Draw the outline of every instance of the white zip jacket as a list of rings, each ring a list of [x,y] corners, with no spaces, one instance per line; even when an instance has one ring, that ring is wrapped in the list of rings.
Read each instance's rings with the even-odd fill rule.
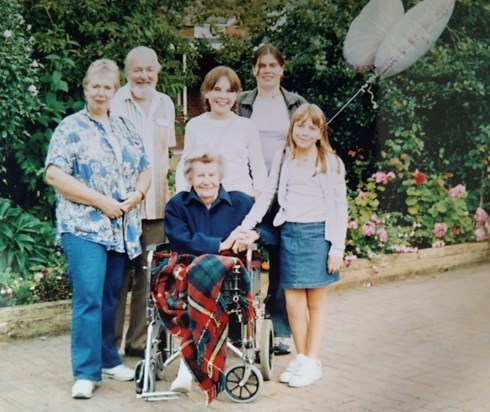
[[[344,163],[338,156],[332,153],[328,153],[326,158],[327,162],[327,170],[326,174],[320,174],[322,187],[325,197],[325,239],[331,242],[330,255],[342,257],[344,252],[348,220],[348,213]],[[287,147],[282,168],[281,167],[282,149],[275,154],[268,180],[264,189],[257,199],[254,205],[242,222],[243,226],[249,229],[253,228],[260,222],[272,203],[277,188],[278,193],[278,201],[280,208],[273,221],[274,226],[280,226],[285,222],[286,184],[288,175],[291,171],[290,165],[292,160],[291,149]],[[279,172],[282,172],[279,180]],[[277,187],[278,178],[280,183]]]

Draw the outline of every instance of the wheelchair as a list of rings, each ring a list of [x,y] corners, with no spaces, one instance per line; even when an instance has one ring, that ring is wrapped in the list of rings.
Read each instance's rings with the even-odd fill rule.
[[[237,262],[224,278],[221,291],[228,313],[236,316],[240,325],[241,333],[239,342],[227,341],[227,350],[241,360],[226,367],[224,391],[233,402],[246,403],[254,401],[261,393],[264,383],[272,378],[274,363],[273,340],[274,335],[272,321],[266,317],[261,291],[261,262],[255,259],[258,253],[256,245],[251,245],[246,253],[245,267],[249,275],[254,308],[257,318],[246,324],[242,318],[239,296],[242,290],[242,263]],[[146,269],[147,279],[147,339],[144,359],[137,363],[135,374],[136,397],[148,401],[177,399],[187,394],[170,391],[156,391],[157,382],[164,379],[165,372],[169,365],[180,358],[178,338],[174,337],[164,325],[151,292],[155,285],[157,276],[167,264],[169,257],[168,245],[150,245]],[[226,357],[228,361],[233,357]]]

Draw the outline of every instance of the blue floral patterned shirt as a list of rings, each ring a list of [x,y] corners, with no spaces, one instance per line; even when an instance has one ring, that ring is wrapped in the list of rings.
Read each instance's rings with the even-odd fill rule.
[[[63,119],[55,130],[51,139],[45,164],[46,168],[53,164],[98,192],[119,200],[122,194],[134,191],[139,173],[148,168],[149,164],[141,139],[130,122],[120,117],[110,116],[114,136],[122,153],[117,157],[110,138],[101,124],[91,117],[88,110],[84,109]],[[70,233],[87,240],[105,245],[107,249],[122,253],[126,252],[131,259],[141,253],[140,237],[141,231],[140,206],[135,208],[120,218],[112,219],[95,207],[73,202],[58,193],[56,211],[58,235]]]

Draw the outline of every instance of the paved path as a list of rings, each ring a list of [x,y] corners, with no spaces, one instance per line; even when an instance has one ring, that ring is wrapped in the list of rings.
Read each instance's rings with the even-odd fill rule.
[[[386,284],[331,293],[328,308],[327,334],[321,354],[324,370],[324,378],[308,388],[293,389],[279,383],[277,378],[291,357],[276,357],[276,369],[272,381],[266,383],[262,394],[253,404],[233,404],[224,393],[208,407],[204,407],[204,394],[195,386],[188,397],[171,401],[147,402],[136,398],[132,382],[103,381],[91,400],[74,400],[70,398],[71,379],[69,355],[69,338],[65,336],[4,344],[0,344],[0,412],[59,412],[82,411],[98,412],[149,411],[353,411],[394,412],[411,411],[477,412],[490,410],[490,264],[456,270],[445,273]],[[176,369],[173,365],[167,372],[169,382],[173,377]],[[164,380],[157,385],[160,390],[168,389],[168,383]],[[127,363],[135,364],[133,358]]]

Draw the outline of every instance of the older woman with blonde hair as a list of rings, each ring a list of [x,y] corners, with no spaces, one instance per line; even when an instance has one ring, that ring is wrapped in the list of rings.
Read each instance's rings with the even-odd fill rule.
[[[46,160],[46,180],[56,191],[57,199],[56,214],[58,235],[67,260],[72,294],[71,354],[74,383],[71,397],[85,399],[91,397],[96,383],[101,381],[103,376],[122,381],[134,379],[134,370],[122,364],[118,351],[114,344],[115,313],[119,300],[126,262],[142,253],[139,238],[141,232],[140,205],[151,183],[149,165],[141,139],[131,124],[120,117],[112,116],[109,111],[111,100],[119,86],[119,69],[112,60],[102,59],[93,62],[89,67],[83,82],[86,105],[84,109],[63,119],[54,132],[50,143]]]

